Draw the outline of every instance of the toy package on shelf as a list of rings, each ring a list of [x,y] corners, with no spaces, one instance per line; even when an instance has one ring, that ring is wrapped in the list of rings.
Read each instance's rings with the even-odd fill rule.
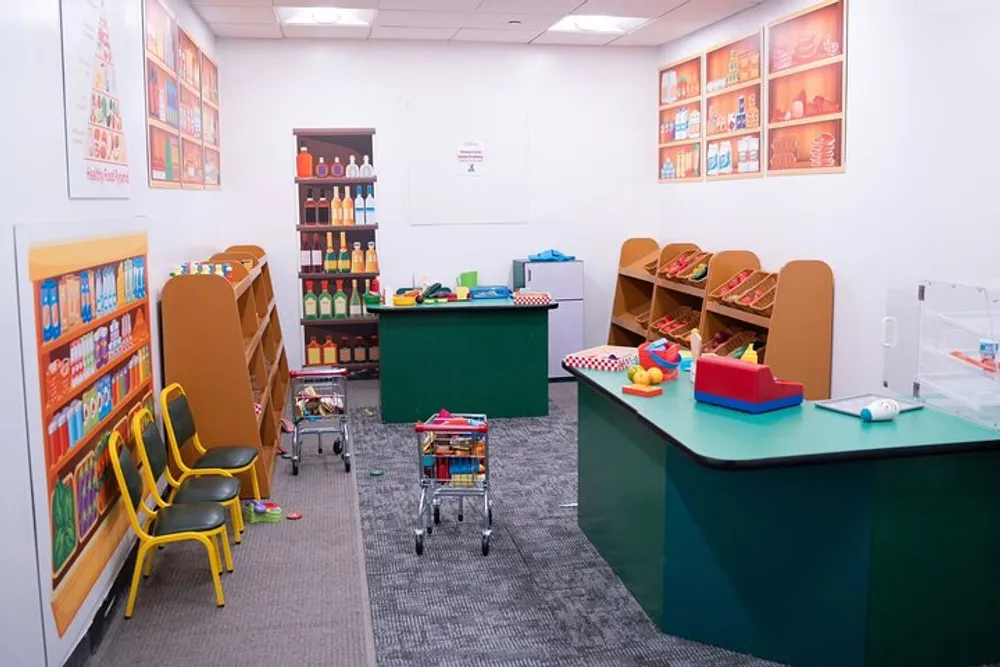
[[[583,368],[602,371],[617,372],[625,371],[628,367],[634,365],[638,358],[637,348],[632,347],[604,345],[569,354],[562,362],[569,368]]]

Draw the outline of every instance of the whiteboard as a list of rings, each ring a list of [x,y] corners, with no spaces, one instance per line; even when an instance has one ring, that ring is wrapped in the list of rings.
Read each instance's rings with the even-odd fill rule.
[[[527,95],[511,95],[508,87],[503,95],[480,89],[442,104],[430,94],[407,103],[407,135],[409,139],[409,219],[411,225],[525,224],[530,220],[531,194]],[[481,152],[482,160],[474,156]]]

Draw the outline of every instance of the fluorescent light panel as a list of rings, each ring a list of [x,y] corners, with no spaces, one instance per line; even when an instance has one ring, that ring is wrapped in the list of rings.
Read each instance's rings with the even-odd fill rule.
[[[366,27],[372,24],[375,14],[375,10],[352,9],[332,7],[276,7],[280,23],[287,25],[309,25],[334,27]]]
[[[557,32],[587,33],[594,34],[625,34],[647,23],[651,19],[645,18],[623,17],[600,15],[566,15],[547,30]]]

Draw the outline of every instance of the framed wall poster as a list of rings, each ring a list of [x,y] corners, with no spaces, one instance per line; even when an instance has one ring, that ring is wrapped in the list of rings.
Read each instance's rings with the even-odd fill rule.
[[[60,11],[61,22],[68,189],[70,198],[129,198],[131,194],[131,179],[127,136],[122,116],[138,107],[138,100],[129,98],[120,83],[118,60],[124,52],[123,47],[129,26],[127,20],[127,0],[61,0]]]
[[[96,224],[110,234],[79,238],[80,228],[94,229],[95,224],[75,224],[53,234],[51,225],[16,225],[18,292],[21,304],[21,351],[24,364],[29,453],[46,650],[49,664],[62,664],[85,633],[123,563],[134,541],[110,463],[108,443],[112,431],[117,430],[130,442],[129,419],[141,405],[154,406],[147,268],[147,236],[136,222]]]

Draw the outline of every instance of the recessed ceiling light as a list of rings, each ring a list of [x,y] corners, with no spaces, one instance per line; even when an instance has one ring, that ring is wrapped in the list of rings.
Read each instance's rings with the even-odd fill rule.
[[[310,25],[348,27],[366,27],[371,25],[375,14],[374,10],[365,10],[330,7],[277,7],[279,21],[286,25]]]
[[[573,32],[611,34],[622,34],[638,28],[650,20],[646,18],[639,18],[596,15],[567,15],[547,30],[558,32]]]

